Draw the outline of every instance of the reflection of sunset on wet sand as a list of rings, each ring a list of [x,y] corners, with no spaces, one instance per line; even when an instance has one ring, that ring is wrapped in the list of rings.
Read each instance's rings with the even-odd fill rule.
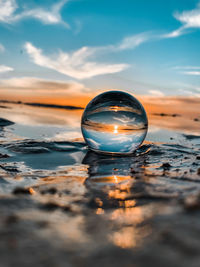
[[[181,162],[185,165],[180,167],[180,157],[184,157],[184,151],[188,152],[188,147],[175,150],[174,145],[159,147],[159,142],[155,142],[153,146],[147,147],[152,144],[151,137],[146,147],[133,157],[116,157],[99,155],[91,152],[87,152],[80,130],[80,123],[83,109],[64,109],[57,107],[31,106],[18,103],[0,102],[1,117],[16,122],[12,126],[16,140],[21,140],[23,136],[33,136],[43,141],[33,143],[27,140],[11,144],[9,148],[16,162],[15,168],[19,167],[24,171],[15,174],[15,181],[25,187],[25,191],[31,198],[40,203],[41,209],[56,211],[51,216],[51,226],[58,237],[64,242],[65,246],[71,247],[75,250],[88,244],[88,246],[95,247],[87,228],[92,222],[100,246],[108,245],[123,250],[130,250],[139,249],[152,233],[152,227],[149,221],[156,214],[168,211],[168,207],[154,201],[178,198],[182,193],[182,189],[188,191],[196,187],[195,180],[199,178],[198,171],[188,171],[195,159],[193,155],[185,157]],[[155,135],[155,140],[157,140],[156,132],[164,134],[166,130],[174,130],[183,133],[198,133],[200,117],[200,103],[199,99],[170,97],[170,98],[139,96],[140,100],[147,112],[150,127],[149,132]],[[102,130],[106,133],[112,133],[114,137],[113,142],[118,143],[127,139],[134,133],[139,132],[144,125],[139,123],[135,126],[133,118],[124,115],[120,120],[117,114],[121,108],[114,106],[109,111],[115,112],[115,120],[110,124],[87,122],[86,128]],[[85,106],[89,98],[70,96],[66,98],[45,98],[41,97],[30,99],[25,97],[22,101],[75,106]],[[175,185],[174,181],[182,175],[186,180],[192,180],[185,184],[179,183]],[[33,214],[42,218],[46,216],[40,211],[39,216],[37,212],[23,215],[27,218]],[[0,174],[7,180],[11,179],[9,174],[5,174],[5,169],[1,169]],[[37,179],[29,185],[28,179],[36,175]],[[172,161],[173,155],[178,160]],[[131,111],[124,108],[123,112]],[[99,110],[107,113],[108,110]],[[28,156],[24,157],[23,151]],[[166,160],[171,164],[165,164]],[[23,164],[19,162],[23,159]],[[72,224],[69,228],[68,223]]]
[[[170,1],[124,0],[0,0],[0,267],[200,267],[200,261],[200,60],[200,0],[176,0]]]
[[[98,154],[89,150],[81,137],[80,122],[83,110],[73,110],[8,103],[1,103],[0,111],[4,118],[16,122],[10,126],[2,129],[1,153],[2,159],[0,174],[4,183],[1,183],[0,194],[11,193],[4,211],[9,209],[9,203],[18,207],[17,216],[17,225],[23,224],[23,232],[27,231],[27,227],[32,227],[31,233],[43,232],[42,239],[49,243],[56,238],[57,243],[71,253],[76,253],[75,263],[80,252],[92,256],[102,252],[110,256],[113,252],[113,261],[120,252],[130,255],[142,254],[144,247],[151,257],[151,248],[148,242],[153,242],[158,234],[159,246],[163,246],[160,242],[163,238],[163,220],[169,229],[173,223],[174,213],[181,208],[180,199],[182,203],[189,194],[195,195],[199,187],[199,174],[198,145],[194,147],[189,140],[184,144],[185,136],[179,135],[181,144],[152,142],[146,142],[135,154],[128,157]],[[165,102],[166,106],[162,105],[162,98],[150,99],[141,99],[147,110],[150,124],[150,131],[157,141],[156,132],[152,132],[153,126],[158,130],[158,135],[165,134],[166,130],[173,129],[194,133],[195,125],[199,125],[197,120],[193,121],[193,115],[198,119],[200,114],[194,113],[199,101],[190,103],[190,113],[183,109],[185,101],[178,99],[171,99]],[[119,133],[132,130],[123,130],[121,124],[115,121],[108,130],[112,132],[117,145],[123,138]],[[184,128],[184,118],[191,122],[191,129]],[[95,265],[100,259],[96,260],[91,265],[86,262],[85,266]],[[127,116],[122,118],[127,123],[131,123]],[[193,205],[189,199],[186,205]],[[176,234],[182,228],[176,227]],[[31,204],[31,210],[26,206]],[[175,223],[179,220],[180,212]],[[155,227],[152,222],[156,221]],[[178,203],[175,207],[173,203]]]
[[[162,128],[188,132],[193,131],[197,133],[199,132],[200,111],[200,98],[188,97],[189,98],[183,97],[149,97],[145,96],[143,97],[139,97],[147,112],[150,125],[154,125]]]
[[[146,109],[150,125],[179,131],[183,131],[188,132],[193,131],[198,132],[199,126],[198,119],[200,122],[200,99],[196,98],[170,97],[161,98],[163,97],[157,97],[137,96]],[[42,123],[54,123],[55,121],[59,124],[65,124],[67,118],[70,119],[70,117],[65,115],[69,113],[73,114],[72,124],[80,119],[82,112],[81,110],[73,111],[65,111],[57,109],[39,109],[28,107],[23,106],[23,108],[17,105],[7,104],[0,103],[3,106],[8,106],[15,109],[15,117],[17,122],[20,118],[26,116],[25,114],[31,118],[27,119],[31,122],[32,118],[37,117],[37,121],[42,121]],[[32,98],[21,98],[17,99],[29,102],[43,103],[63,105],[80,106],[85,106],[88,102],[92,98],[88,96],[86,97],[72,96],[68,96],[64,98],[56,98],[40,97]],[[11,95],[7,100],[15,100],[16,102],[16,97]],[[6,113],[4,109],[0,109],[4,113],[9,114],[9,109]],[[7,96],[2,94],[0,99],[3,99]],[[10,114],[13,114],[10,109]],[[75,117],[77,113],[77,120]],[[12,116],[6,115],[10,118]],[[33,114],[30,116],[27,114]],[[120,129],[120,126],[117,127]],[[50,115],[52,112],[52,116]],[[24,124],[26,120],[25,118]],[[106,129],[104,125],[104,129]]]

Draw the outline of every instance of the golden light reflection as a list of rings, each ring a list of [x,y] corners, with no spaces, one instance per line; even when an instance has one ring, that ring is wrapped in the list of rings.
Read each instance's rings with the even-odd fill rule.
[[[127,186],[129,187],[131,186],[126,184],[130,182],[128,181],[132,181],[133,178],[130,176],[121,176],[113,175],[111,176],[97,177],[93,180],[93,183],[107,183],[112,184],[110,183],[116,184],[116,183],[120,184],[120,188],[125,188],[123,187],[127,188]],[[124,183],[122,184],[119,183]]]
[[[109,108],[111,109],[110,110],[117,112],[119,109],[119,107],[117,106],[113,106]]]
[[[129,198],[130,192],[130,187],[132,183],[132,180],[129,180],[125,181],[125,179],[123,184],[119,184],[119,183],[121,179],[122,178],[114,175],[113,178],[114,178],[114,182],[119,185],[118,186],[118,187],[112,190],[110,189],[108,193],[109,198],[119,199],[120,200],[125,200],[128,196]],[[128,175],[126,178],[126,179],[130,179]]]
[[[116,175],[114,175],[114,179],[116,183],[118,183],[118,179]]]
[[[123,200],[127,197],[127,192],[122,191],[119,189],[115,189],[117,190],[110,190],[108,195],[109,195],[110,198],[118,199]]]
[[[141,115],[141,110],[139,110],[139,109],[127,106],[105,106],[107,107],[102,106],[104,107],[100,107],[92,111],[88,112],[88,115],[95,114],[93,113],[100,112],[112,111],[116,112],[121,111],[133,112],[137,114]]]
[[[120,201],[119,203],[120,207],[131,208],[129,207],[134,207],[136,203],[136,200],[127,200],[125,201]]]
[[[36,193],[34,189],[30,187],[29,189],[28,189],[30,194],[35,194]]]
[[[141,207],[137,207],[131,206],[133,207],[128,207],[126,208],[126,201],[124,201],[124,204],[125,208],[120,208],[113,211],[111,216],[111,220],[116,221],[117,221],[120,223],[126,223],[134,225],[136,225],[140,223],[144,220],[144,212],[142,208]],[[136,203],[133,199],[132,201],[134,201],[133,205],[137,204]],[[127,205],[131,205],[129,204],[131,203],[127,204]],[[127,201],[129,201],[128,199]]]
[[[101,129],[102,131],[117,134],[128,134],[135,133],[135,131],[143,133],[147,126],[142,122],[138,122],[137,124],[125,125],[117,125],[102,123],[101,123],[88,120],[83,122],[84,128],[85,128],[89,130],[97,130],[98,128],[99,132]]]
[[[142,226],[141,228],[141,223],[145,220],[146,214],[146,208],[142,207],[134,207],[137,201],[133,200],[126,200],[128,201],[124,201],[124,204],[125,208],[120,208],[113,211],[110,217],[114,224],[120,225],[120,230],[119,230],[115,232],[111,235],[109,235],[109,239],[117,246],[124,249],[134,247],[140,245],[144,237],[150,234],[152,229],[148,226]],[[131,207],[128,206],[133,206]],[[148,211],[147,214],[148,216]]]
[[[99,207],[96,211],[96,214],[99,215],[104,214],[104,209],[100,208]]]
[[[103,203],[101,199],[99,198],[95,198],[95,201],[98,206],[101,207],[103,206]]]
[[[121,230],[119,231],[114,233],[111,237],[112,242],[117,246],[125,249],[126,248],[130,248],[136,246],[137,242],[136,235],[136,229],[132,227],[125,227]]]

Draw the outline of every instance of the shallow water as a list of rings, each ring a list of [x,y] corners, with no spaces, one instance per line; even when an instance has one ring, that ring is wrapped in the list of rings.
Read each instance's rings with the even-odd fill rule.
[[[134,266],[169,266],[198,266],[199,259],[200,209],[200,137],[192,131],[179,132],[169,128],[165,129],[151,124],[145,143],[131,156],[108,156],[89,151],[81,136],[80,125],[80,113],[76,111],[65,111],[55,110],[48,114],[45,109],[33,107],[17,107],[13,104],[9,110],[2,109],[1,117],[11,120],[13,111],[16,110],[17,116],[12,119],[15,124],[0,127],[0,204],[1,219],[0,224],[1,237],[0,244],[3,266],[25,266],[29,265],[44,266]],[[169,118],[173,125],[178,118]],[[57,120],[51,119],[52,112]],[[12,258],[8,255],[12,248]]]

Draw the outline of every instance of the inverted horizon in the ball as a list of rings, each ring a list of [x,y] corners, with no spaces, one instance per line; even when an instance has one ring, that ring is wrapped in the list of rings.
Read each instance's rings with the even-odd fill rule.
[[[89,148],[97,152],[103,153],[126,154],[131,154],[139,147],[144,140],[148,129],[148,122],[146,113],[142,105],[136,98],[129,94],[121,91],[108,91],[97,96],[89,102],[82,115],[81,128],[83,136]]]

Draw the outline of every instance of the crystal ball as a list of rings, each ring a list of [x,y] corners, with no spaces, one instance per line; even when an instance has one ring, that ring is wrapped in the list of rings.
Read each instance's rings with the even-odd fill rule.
[[[83,136],[89,148],[98,153],[129,154],[133,153],[142,143],[147,133],[148,123],[146,112],[140,102],[134,97],[126,92],[118,91],[108,91],[110,92],[105,92],[97,96],[92,100],[89,103],[86,107],[82,115],[81,128]]]

